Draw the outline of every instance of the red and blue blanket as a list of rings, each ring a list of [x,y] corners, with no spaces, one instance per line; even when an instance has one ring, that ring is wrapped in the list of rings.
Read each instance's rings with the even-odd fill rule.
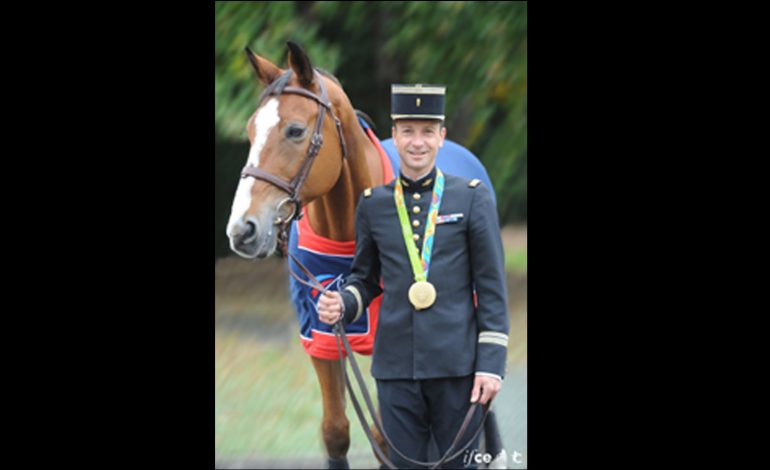
[[[289,240],[289,252],[297,258],[318,280],[327,289],[337,291],[350,273],[355,250],[355,241],[340,242],[321,237],[312,230],[307,217],[302,217],[299,221],[292,224]],[[320,292],[298,282],[290,275],[290,285],[291,297],[300,326],[300,340],[306,351],[311,356],[323,359],[339,359],[339,354],[331,326],[321,322],[318,317],[316,306]],[[377,296],[359,319],[346,327],[347,337],[353,350],[361,354],[368,355],[372,353],[375,334],[382,296]],[[362,121],[365,131],[377,148],[380,155],[386,182],[391,181],[394,177],[391,161],[370,128]],[[299,267],[289,258],[289,268],[296,273],[301,273]]]

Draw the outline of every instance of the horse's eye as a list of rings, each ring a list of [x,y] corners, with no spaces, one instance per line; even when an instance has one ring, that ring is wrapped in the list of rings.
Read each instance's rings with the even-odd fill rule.
[[[299,140],[304,137],[306,132],[306,128],[292,125],[287,127],[285,133],[286,137],[293,140]]]

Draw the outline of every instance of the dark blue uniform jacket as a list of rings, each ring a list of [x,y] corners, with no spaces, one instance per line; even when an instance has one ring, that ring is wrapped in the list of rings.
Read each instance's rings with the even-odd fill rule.
[[[383,292],[383,296],[373,354],[372,375],[377,379],[424,379],[465,376],[476,372],[504,377],[509,327],[504,259],[498,219],[491,193],[483,184],[473,184],[468,179],[444,174],[445,188],[439,212],[428,279],[435,287],[437,294],[436,303],[424,310],[415,310],[408,299],[408,291],[414,279],[393,197],[395,181],[365,192],[360,198],[356,214],[356,251],[351,273],[341,289],[345,306],[345,323],[353,321],[376,296]],[[411,229],[420,237],[415,243],[420,253],[436,173],[435,169],[417,183],[404,178],[404,197],[410,223],[419,224]],[[478,297],[478,308],[474,307],[474,286]]]

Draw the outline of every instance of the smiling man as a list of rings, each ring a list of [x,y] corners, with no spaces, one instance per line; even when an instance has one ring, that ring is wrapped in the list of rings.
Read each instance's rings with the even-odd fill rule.
[[[432,433],[442,454],[449,448],[471,403],[485,404],[499,392],[504,374],[509,327],[503,251],[497,214],[490,190],[478,181],[444,174],[435,165],[436,156],[446,137],[443,85],[392,85],[392,137],[400,157],[400,175],[392,182],[363,192],[356,211],[356,251],[351,273],[340,291],[323,294],[317,305],[320,320],[331,325],[340,320],[347,324],[356,320],[374,298],[383,293],[373,353],[372,374],[376,379],[383,427],[398,449],[413,460],[426,461]],[[401,458],[391,449],[388,457],[401,468],[418,467]],[[445,463],[443,468],[470,468],[459,458]],[[477,428],[482,414],[477,413],[469,431]],[[470,437],[469,433],[461,439],[461,447]],[[477,440],[469,448],[478,451]]]

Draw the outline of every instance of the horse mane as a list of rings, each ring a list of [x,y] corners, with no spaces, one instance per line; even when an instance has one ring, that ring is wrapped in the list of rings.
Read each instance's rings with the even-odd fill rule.
[[[354,109],[355,112],[357,116],[363,119],[373,130],[373,131],[377,131],[376,125],[374,123],[372,119],[372,118],[362,111],[357,109]]]
[[[317,67],[316,70],[322,75],[328,78],[338,85],[341,89],[343,87],[342,86],[339,80],[331,73],[323,68]]]
[[[362,111],[357,109],[354,109],[356,115],[361,118],[375,131],[377,130],[372,118]],[[316,70],[322,75],[330,79],[342,89],[342,86],[338,78],[328,71],[322,68],[317,67]]]

